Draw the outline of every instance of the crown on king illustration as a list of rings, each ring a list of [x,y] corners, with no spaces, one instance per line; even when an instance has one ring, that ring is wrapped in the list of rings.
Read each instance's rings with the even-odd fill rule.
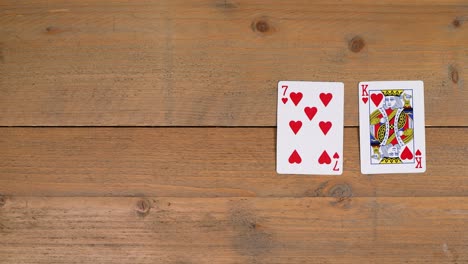
[[[391,89],[393,90],[382,90],[381,92],[386,96],[400,96],[403,92],[403,90]]]
[[[398,157],[394,157],[392,158],[388,157],[384,157],[380,162],[380,164],[401,164],[402,162],[402,160]]]

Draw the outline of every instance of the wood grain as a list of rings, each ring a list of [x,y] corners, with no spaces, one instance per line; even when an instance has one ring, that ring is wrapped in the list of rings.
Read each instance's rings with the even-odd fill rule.
[[[468,140],[466,136],[468,128],[426,128],[427,154],[427,172],[423,174],[365,175],[360,174],[358,128],[346,128],[344,135],[344,174],[340,176],[313,176],[277,175],[275,167],[275,129],[271,128],[0,128],[0,194],[31,196],[157,196],[190,197],[216,197],[220,196],[239,197],[253,196],[266,197],[349,196],[359,197],[406,196],[466,196],[468,192],[468,172],[466,168],[467,147]]]
[[[12,197],[0,208],[0,263],[194,263],[454,263],[468,263],[468,198],[451,197],[443,198],[363,198],[341,199],[319,197],[315,198],[220,198],[216,199],[208,198],[56,198]]]
[[[302,80],[343,81],[345,85],[345,126],[357,126],[357,83],[366,80],[424,80],[426,94],[426,124],[430,126],[468,126],[466,81],[468,76],[468,5],[466,0],[434,1],[349,1],[209,0],[197,1],[175,0],[91,0],[77,1],[55,0],[3,0],[0,6],[0,126],[120,126],[275,126],[277,80]]]

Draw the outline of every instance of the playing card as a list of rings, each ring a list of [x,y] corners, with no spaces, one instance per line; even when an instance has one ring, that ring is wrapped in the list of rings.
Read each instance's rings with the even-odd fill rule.
[[[282,174],[342,174],[343,152],[343,131],[344,87],[343,83],[334,82],[279,81],[278,86],[277,142],[277,173]]]
[[[425,137],[424,104],[424,86],[422,81],[380,81],[376,82],[359,82],[359,109],[361,173],[366,174],[403,173],[413,173],[424,172],[426,168]]]

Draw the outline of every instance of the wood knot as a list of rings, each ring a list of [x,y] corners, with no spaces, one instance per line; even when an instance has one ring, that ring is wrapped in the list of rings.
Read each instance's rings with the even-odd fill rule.
[[[148,215],[151,209],[151,205],[152,206],[150,201],[146,199],[142,199],[138,201],[136,205],[136,210],[139,216],[144,216]]]
[[[329,189],[329,193],[328,191],[329,196],[338,198],[342,198],[351,197],[352,195],[352,190],[351,186],[345,183],[341,184],[339,184],[335,185]]]
[[[351,208],[351,204],[352,198],[351,200],[352,194],[352,190],[351,186],[345,183],[343,184],[338,184],[329,189],[329,195],[336,198],[336,200],[330,202],[331,205],[339,207],[344,209],[348,209]]]
[[[359,36],[355,36],[354,38],[350,40],[349,45],[349,49],[353,52],[357,53],[361,51],[364,47],[365,46],[365,42],[364,39]]]
[[[450,77],[453,83],[457,84],[459,80],[459,74],[457,69],[453,66],[451,66],[450,69]]]
[[[0,196],[0,208],[4,206],[6,203],[6,199],[7,201],[6,197],[2,196]]]
[[[459,19],[455,19],[452,21],[452,25],[456,28],[457,28],[461,26],[461,21]]]
[[[275,31],[274,28],[269,21],[267,17],[262,17],[252,22],[251,27],[252,31],[257,32],[260,34],[264,35],[271,34]]]
[[[269,26],[267,22],[265,21],[258,21],[257,23],[256,21],[255,27],[257,31],[264,33],[269,31]]]

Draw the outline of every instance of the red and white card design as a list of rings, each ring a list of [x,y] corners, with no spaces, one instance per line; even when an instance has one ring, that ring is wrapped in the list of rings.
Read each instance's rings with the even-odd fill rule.
[[[340,82],[316,82],[294,81],[279,81],[278,86],[277,143],[277,174],[305,174],[340,175],[343,171],[343,127],[344,105],[344,84]]]
[[[424,85],[422,81],[375,81],[371,82],[360,82],[359,87],[359,110],[360,132],[360,157],[362,174],[412,173],[421,173],[426,171],[425,130],[424,97]]]

